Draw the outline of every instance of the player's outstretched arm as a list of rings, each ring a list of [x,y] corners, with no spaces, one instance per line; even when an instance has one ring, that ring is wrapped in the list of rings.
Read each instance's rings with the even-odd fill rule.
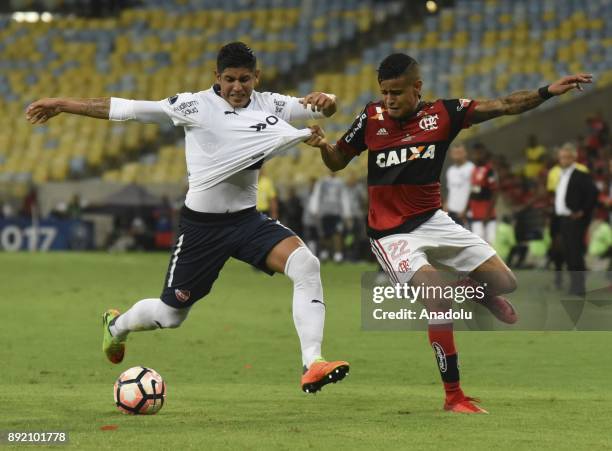
[[[313,112],[321,112],[326,117],[332,116],[337,110],[337,101],[335,95],[321,92],[313,92],[301,98],[299,102],[306,108],[310,107]]]
[[[471,118],[471,123],[480,123],[504,115],[516,115],[535,108],[551,97],[561,95],[574,89],[582,90],[581,83],[592,83],[592,74],[577,74],[564,77],[549,85],[533,91],[518,91],[502,98],[487,100],[478,100]]]
[[[309,139],[304,142],[313,147],[320,149],[322,160],[327,167],[334,172],[343,169],[351,161],[352,157],[346,155],[339,150],[337,146],[327,143],[324,132],[319,125],[309,126],[313,133]]]
[[[26,111],[26,119],[33,124],[41,124],[46,122],[51,118],[61,113],[68,113],[109,120],[110,104],[110,97],[104,98],[90,98],[86,99],[66,98],[46,98],[38,100],[29,105]]]

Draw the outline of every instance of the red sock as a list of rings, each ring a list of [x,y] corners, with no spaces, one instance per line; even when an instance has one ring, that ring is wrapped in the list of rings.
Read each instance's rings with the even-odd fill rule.
[[[434,351],[446,394],[446,402],[450,404],[456,403],[465,397],[460,387],[460,381],[458,365],[458,358],[454,343],[453,326],[452,322],[443,324],[429,324],[428,330],[429,340]]]

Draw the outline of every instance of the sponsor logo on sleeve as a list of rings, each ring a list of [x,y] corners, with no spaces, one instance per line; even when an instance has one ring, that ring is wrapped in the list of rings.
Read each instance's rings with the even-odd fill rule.
[[[189,115],[198,113],[198,109],[197,107],[199,103],[197,100],[192,100],[190,101],[182,102],[177,106],[173,108],[173,111],[184,116],[189,116]]]
[[[456,109],[457,109],[457,112],[461,111],[469,106],[471,102],[471,99],[459,99],[459,104]]]
[[[345,143],[349,144],[357,133],[363,128],[364,124],[364,122],[367,118],[367,114],[364,112],[356,118],[357,121],[355,125],[351,128],[349,133],[348,134],[344,139]]]
[[[275,114],[281,114],[283,111],[286,105],[286,101],[284,101],[275,99],[273,100],[275,107]]]

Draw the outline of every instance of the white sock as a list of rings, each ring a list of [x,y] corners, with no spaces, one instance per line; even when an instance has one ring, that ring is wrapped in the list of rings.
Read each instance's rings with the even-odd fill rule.
[[[303,365],[309,367],[312,362],[321,356],[321,347],[325,317],[325,307],[320,276],[320,267],[319,260],[305,247],[299,247],[288,257],[284,273],[294,282],[293,303],[293,317],[296,329],[300,340]]]
[[[139,301],[128,310],[117,318],[113,325],[109,327],[111,334],[115,337],[123,339],[131,332],[157,329],[158,328],[177,328],[186,318],[190,308],[178,309],[169,306],[163,302],[158,298],[154,299],[144,299]]]

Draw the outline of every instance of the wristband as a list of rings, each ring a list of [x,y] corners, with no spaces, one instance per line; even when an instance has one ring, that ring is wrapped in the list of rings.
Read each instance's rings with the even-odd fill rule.
[[[541,87],[538,89],[538,93],[541,99],[546,100],[554,96],[554,94],[550,93],[548,89],[549,88],[549,84],[545,86]]]

